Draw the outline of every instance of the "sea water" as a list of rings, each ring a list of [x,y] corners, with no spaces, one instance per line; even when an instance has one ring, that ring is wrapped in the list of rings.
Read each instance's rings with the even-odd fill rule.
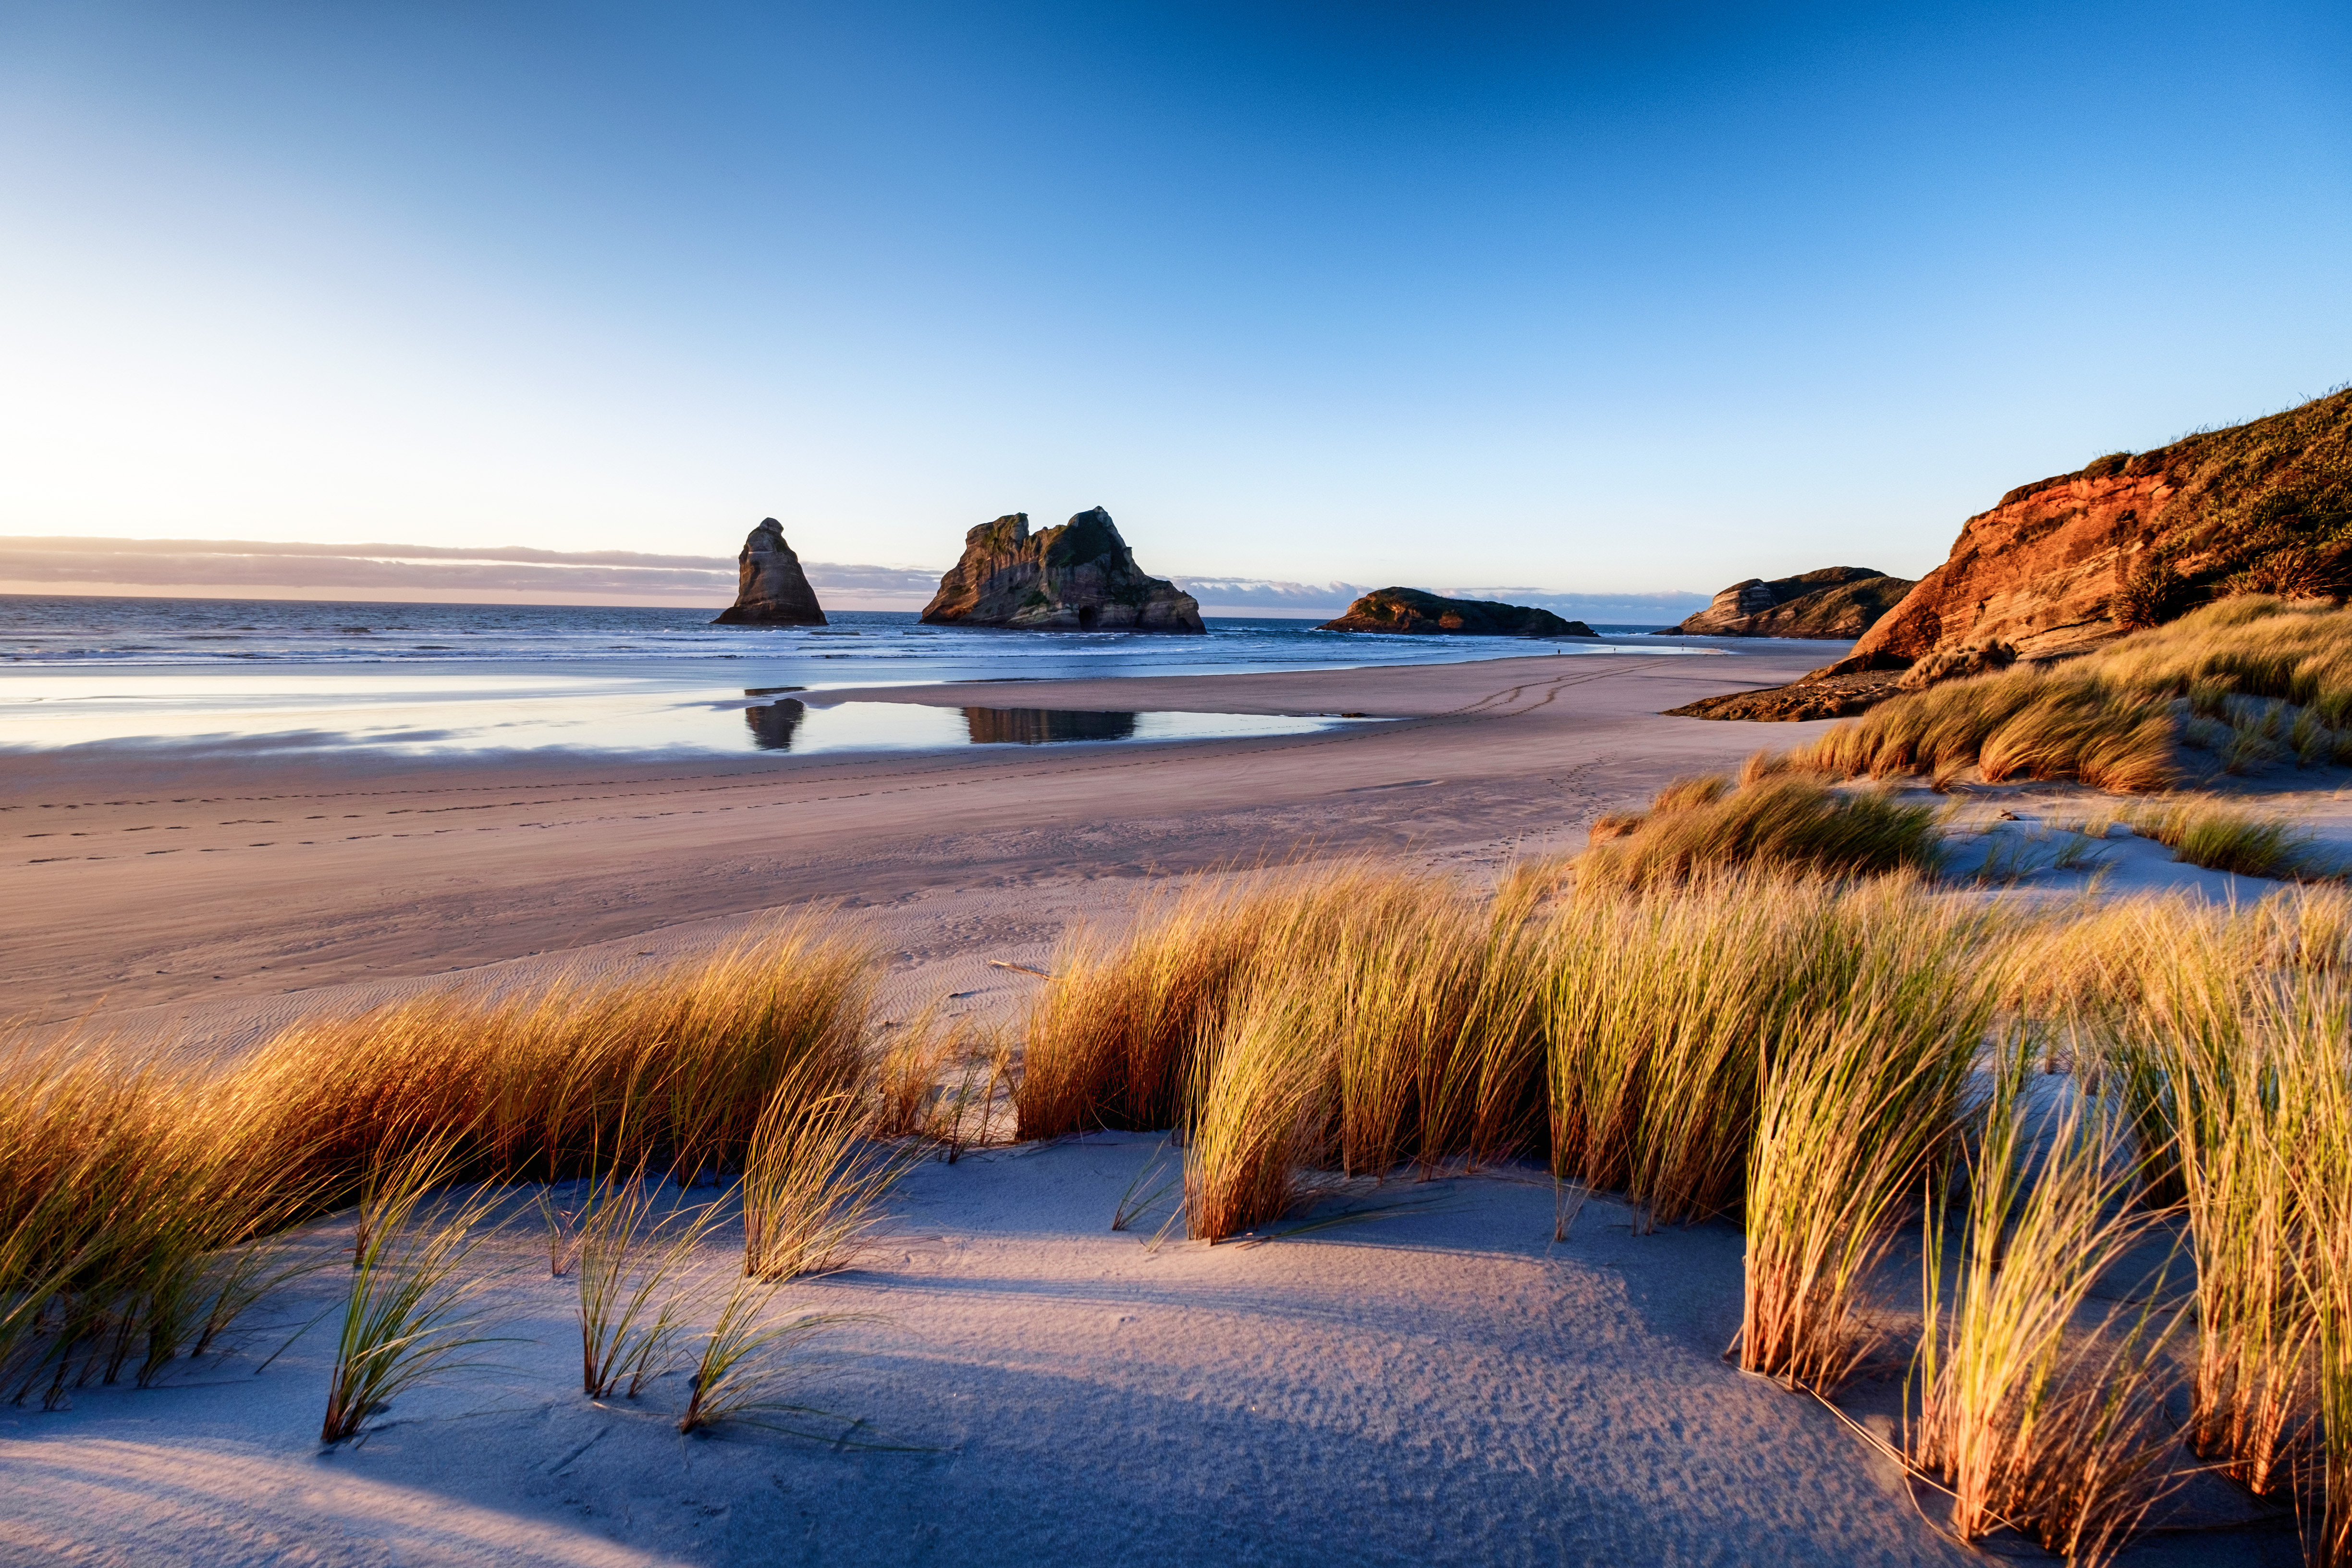
[[[1612,626],[1601,642],[1321,632],[1306,621],[1210,617],[1206,635],[1014,631],[922,626],[913,612],[839,612],[824,628],[713,627],[709,610],[0,595],[0,751],[127,744],[261,751],[362,745],[404,751],[533,749],[800,752],[977,744],[1102,743],[1297,732],[1346,721],[1338,715],[1100,714],[1091,723],[1035,718],[1048,710],[931,708],[888,702],[826,701],[824,692],[849,688],[1454,663],[1497,657],[1716,654],[1719,647]]]

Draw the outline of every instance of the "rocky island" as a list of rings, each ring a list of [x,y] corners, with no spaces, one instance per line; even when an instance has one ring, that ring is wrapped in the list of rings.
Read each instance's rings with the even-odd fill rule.
[[[1009,514],[968,531],[962,558],[945,575],[920,619],[927,624],[1049,630],[1118,630],[1199,634],[1204,631],[1196,600],[1167,581],[1142,573],[1107,510],[1098,507],[1076,514],[1066,524],[1030,534],[1027,513]]]
[[[1828,567],[1775,580],[1748,579],[1718,592],[1707,606],[1668,631],[1682,635],[1852,639],[1860,637],[1914,587],[1915,582],[1859,566]]]
[[[1790,685],[1710,698],[1670,711],[1681,717],[1801,720],[1854,715],[1892,695],[2024,662],[2052,664],[2233,595],[2263,594],[2291,598],[2352,598],[2352,391],[2341,391],[2242,425],[2196,434],[2147,452],[2105,454],[2077,471],[2020,486],[1964,523],[1949,555],[1871,626],[1847,657]]]
[[[1389,587],[1358,597],[1344,615],[1317,628],[1328,630],[1400,634],[1498,636],[1529,637],[1598,637],[1591,627],[1580,621],[1565,619],[1545,609],[1487,601],[1447,598],[1411,588]]]
[[[767,517],[751,532],[739,557],[739,592],[737,601],[710,624],[730,626],[825,626],[828,622],[795,554],[784,539],[779,521]]]

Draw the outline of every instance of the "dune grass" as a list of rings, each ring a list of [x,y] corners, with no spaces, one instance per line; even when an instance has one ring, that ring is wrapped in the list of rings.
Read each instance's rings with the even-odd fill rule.
[[[2093,1291],[2158,1222],[2126,1204],[2137,1174],[2120,1155],[2125,1130],[2110,1108],[2074,1101],[2036,1124],[2025,1103],[2026,1061],[2015,1055],[1996,1071],[2000,1081],[1969,1169],[1960,1248],[1953,1279],[1946,1280],[1942,1213],[1930,1216],[1923,1256],[1924,1329],[1916,1354],[1907,1446],[1918,1464],[1946,1478],[1953,1493],[1952,1529],[1964,1539],[1979,1539],[2006,1524],[2074,1562],[2105,1562],[2137,1531],[2171,1484],[2164,1460],[2170,1440],[2162,1418],[2163,1345],[2168,1325],[2151,1286],[2137,1311],[2121,1306],[2085,1324]]]
[[[1837,1019],[1783,1041],[1768,1067],[1749,1151],[1743,1209],[1747,1242],[1740,1358],[1742,1367],[1827,1394],[1834,1391],[1875,1342],[1863,1320],[1868,1283],[1891,1247],[1925,1170],[1944,1150],[1963,1112],[1964,1092],[1991,996],[1982,988],[1974,997],[1932,998],[1927,1008],[1907,1010],[1898,997],[1864,1000]]]
[[[2250,594],[2222,601],[2054,667],[2024,667],[1897,696],[1787,754],[1789,766],[1839,776],[1927,773],[1945,777],[1973,765],[1990,784],[2013,779],[2074,779],[2095,788],[2141,794],[2171,787],[2182,775],[2179,747],[2191,742],[2217,752],[2232,773],[2291,754],[2300,764],[2352,760],[2352,610]]]
[[[1579,860],[1579,878],[1627,889],[1687,879],[1734,868],[1828,876],[1870,875],[1908,870],[1932,875],[1942,863],[1937,812],[1934,807],[1905,804],[1876,792],[1831,789],[1812,778],[1784,774],[1759,777],[1736,787],[1720,776],[1677,781],[1658,793],[1644,814],[1619,814],[1596,826],[1593,847]]]
[[[0,1394],[59,1403],[77,1386],[136,1370],[148,1382],[183,1352],[214,1345],[281,1269],[263,1237],[365,1195],[370,1177],[430,1149],[443,1181],[514,1179],[648,1165],[682,1180],[740,1165],[782,1089],[812,1099],[859,1089],[870,964],[864,950],[804,921],[689,963],[611,981],[566,976],[513,996],[437,993],[356,1016],[299,1021],[225,1068],[163,1066],[73,1037],[36,1047],[21,1031],[0,1050]]]
[[[636,1397],[651,1381],[679,1366],[697,1300],[691,1271],[697,1251],[718,1224],[721,1207],[717,1202],[666,1215],[641,1172],[609,1173],[593,1183],[579,1220],[578,1281],[583,1393],[590,1398]]]
[[[810,1058],[778,1087],[754,1129],[746,1151],[740,1186],[745,1235],[744,1274],[772,1281],[833,1272],[850,1267],[869,1247],[888,1194],[909,1167],[915,1152],[909,1145],[877,1145],[863,1137],[870,1114],[866,1098],[855,1087],[836,1087],[828,1081],[829,1063]]]
[[[2177,1205],[2196,1276],[2188,1442],[2253,1491],[2295,1500],[2315,1562],[2352,1565],[2352,895],[2309,884],[2231,910],[2161,899],[2035,908],[1940,890],[1916,856],[1710,855],[1656,845],[1766,843],[1757,823],[1827,820],[1852,841],[1932,838],[1935,815],[1761,762],[1733,779],[1679,781],[1595,852],[1637,870],[1522,867],[1495,889],[1360,861],[1185,894],[1110,944],[1075,939],[1026,1021],[1014,1115],[1027,1138],[1111,1126],[1174,1129],[1187,1229],[1205,1241],[1265,1230],[1339,1181],[1414,1180],[1514,1158],[1547,1164],[1566,1191],[1622,1194],[1639,1228],[1727,1217],[1745,1232],[1741,1364],[1829,1394],[1891,1327],[1874,1295],[1896,1230],[1924,1215],[1929,1255],[1910,1431],[1913,1462],[1953,1482],[1963,1534],[2014,1522],[2056,1550],[2095,1560],[2128,1539],[2164,1485],[2166,1436],[2152,1421],[2170,1324],[2154,1310],[2104,1317],[2091,1293]],[[483,1216],[436,1187],[589,1178],[571,1214],[544,1198],[553,1272],[579,1271],[583,1392],[624,1398],[671,1366],[690,1371],[682,1426],[817,1420],[793,1391],[807,1343],[835,1320],[783,1309],[781,1282],[853,1263],[907,1163],[964,1135],[965,1083],[1003,1058],[926,1024],[871,1058],[863,1036],[870,970],[863,952],[804,926],[709,962],[625,981],[562,983],[505,999],[440,997],[292,1028],[225,1071],[172,1071],[74,1047],[18,1050],[0,1063],[0,1360],[12,1397],[62,1401],[75,1386],[201,1351],[273,1278],[268,1235],[358,1196],[362,1213],[327,1434],[352,1435],[395,1392],[464,1359],[467,1246]],[[741,1173],[743,1268],[721,1293],[688,1281],[711,1207],[656,1222],[652,1185]],[[2046,1122],[2025,1108],[2028,1060],[2059,1070]]]
[[[478,1188],[471,1195],[432,1196],[451,1181],[457,1168],[453,1141],[415,1146],[369,1172],[358,1210],[351,1287],[335,1352],[320,1438],[331,1446],[354,1437],[399,1394],[424,1382],[465,1368],[464,1352],[490,1340],[472,1331],[478,1321],[467,1310],[483,1285],[465,1266],[501,1194],[493,1187]]]
[[[2127,819],[2136,830],[2173,849],[2178,861],[2242,875],[2285,880],[2319,873],[2310,837],[2284,820],[2235,808],[2210,799],[2187,799],[2137,811]]]

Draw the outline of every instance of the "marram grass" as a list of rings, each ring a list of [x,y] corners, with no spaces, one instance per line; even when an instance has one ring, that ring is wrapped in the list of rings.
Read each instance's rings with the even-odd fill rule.
[[[1785,765],[1837,776],[1927,773],[1945,780],[1972,766],[1988,784],[2017,779],[2070,779],[2105,790],[2138,794],[2173,787],[2184,775],[2183,745],[2212,750],[2230,773],[2292,756],[2299,765],[2352,759],[2352,609],[2247,594],[2226,600],[2051,668],[2028,665],[1896,696],[1786,754]]]

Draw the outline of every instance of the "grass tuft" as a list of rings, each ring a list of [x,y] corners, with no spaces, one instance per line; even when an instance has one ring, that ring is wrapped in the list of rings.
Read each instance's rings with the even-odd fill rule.
[[[1773,776],[1734,791],[1727,779],[1685,781],[1660,793],[1637,827],[1612,841],[1597,843],[1577,864],[1580,879],[1627,889],[1690,879],[1733,868],[1832,876],[1872,875],[1905,870],[1933,874],[1940,868],[1942,853],[1936,807],[1904,804],[1880,792],[1834,790],[1810,777]]]
[[[2161,808],[2140,811],[2130,819],[2135,829],[2174,849],[2177,861],[2236,874],[2287,880],[2315,873],[2311,838],[2283,820],[2261,816],[2207,800],[2185,800]]]
[[[470,1347],[492,1342],[471,1331],[476,1320],[466,1310],[482,1286],[463,1272],[484,1224],[501,1198],[496,1187],[483,1187],[469,1197],[425,1201],[457,1169],[454,1147],[422,1145],[372,1171],[359,1210],[351,1289],[338,1342],[320,1438],[331,1445],[352,1438],[401,1392],[469,1364],[457,1359]]]

